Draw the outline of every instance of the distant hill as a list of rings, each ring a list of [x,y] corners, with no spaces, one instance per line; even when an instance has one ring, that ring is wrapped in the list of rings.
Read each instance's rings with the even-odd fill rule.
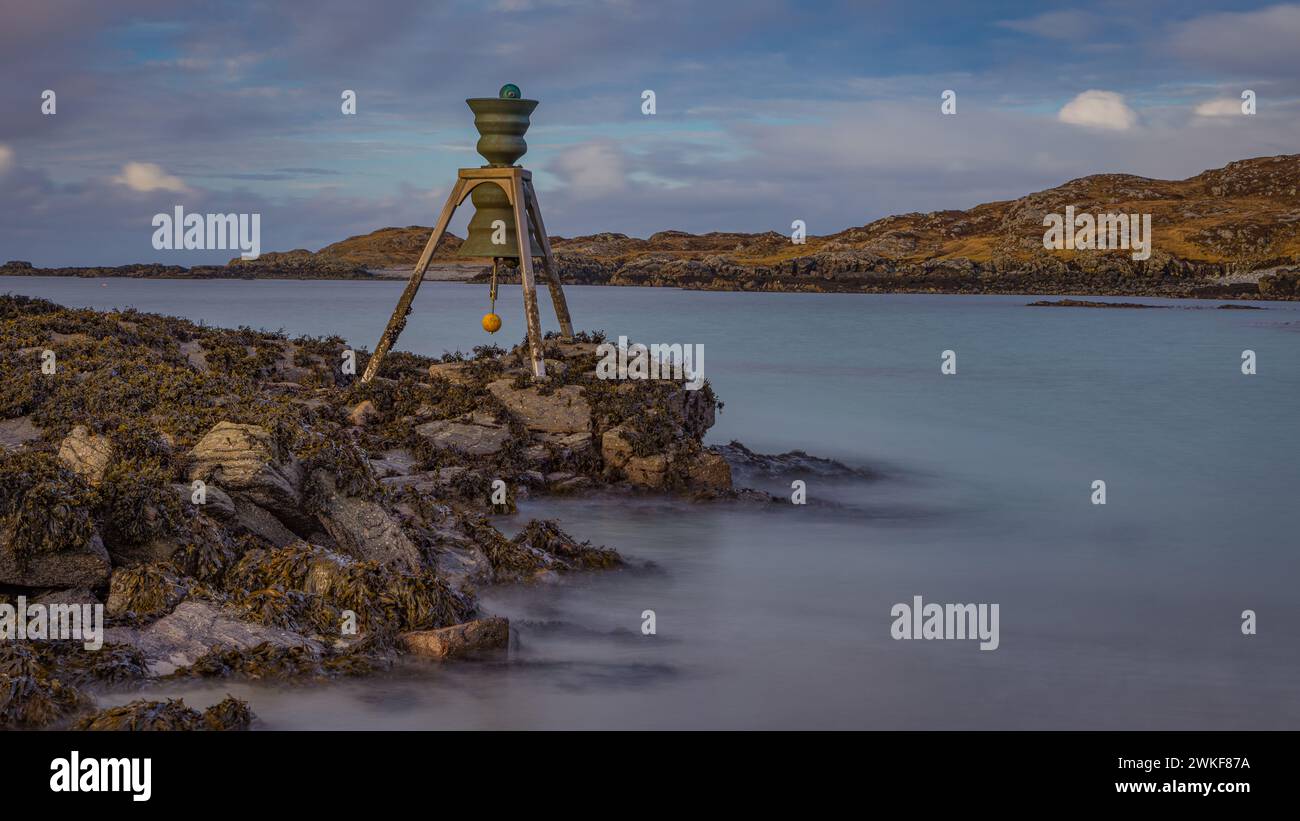
[[[645,240],[615,233],[551,239],[563,280],[585,284],[648,285],[722,290],[1126,294],[1300,298],[1300,158],[1300,154],[1242,160],[1177,182],[1120,174],[1095,174],[1016,199],[979,205],[971,209],[897,215],[797,244],[784,234],[659,232]],[[257,261],[232,260],[224,276],[366,278],[372,270],[410,268],[418,259],[431,227],[386,228],[335,243],[313,253],[305,250],[263,254]],[[1078,213],[1151,214],[1154,238],[1149,259],[1133,260],[1129,251],[1045,250],[1043,216],[1063,213],[1068,205]],[[452,262],[462,239],[448,235],[434,260]],[[212,269],[195,269],[196,275],[210,277]]]

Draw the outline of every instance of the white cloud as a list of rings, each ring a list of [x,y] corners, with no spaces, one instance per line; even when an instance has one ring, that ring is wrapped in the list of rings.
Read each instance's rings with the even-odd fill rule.
[[[621,191],[626,187],[627,179],[623,155],[615,146],[607,142],[593,142],[576,146],[561,153],[551,165],[551,170],[566,181],[569,190],[575,197],[584,198],[598,197]]]
[[[14,154],[13,150],[6,145],[0,144],[0,174],[4,173],[12,166]]]
[[[1122,95],[1115,92],[1096,90],[1087,90],[1078,95],[1064,106],[1058,113],[1058,120],[1065,123],[1089,127],[1116,130],[1129,130],[1137,124],[1137,113],[1127,105]]]
[[[1242,103],[1241,99],[1225,98],[1207,101],[1198,105],[1195,110],[1196,115],[1202,117],[1223,117],[1240,116],[1242,112]]]
[[[189,190],[184,181],[178,177],[166,173],[159,165],[152,163],[129,162],[124,165],[120,174],[111,178],[112,182],[124,185],[135,191],[146,192],[161,190],[180,192]]]

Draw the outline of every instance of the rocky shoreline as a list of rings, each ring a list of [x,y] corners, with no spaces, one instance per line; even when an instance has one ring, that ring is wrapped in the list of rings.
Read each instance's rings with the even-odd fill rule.
[[[103,605],[102,648],[34,635],[25,641],[0,641],[0,727],[244,729],[254,720],[250,706],[233,698],[200,713],[178,702],[140,701],[96,713],[94,691],[181,678],[323,679],[380,672],[405,653],[438,659],[502,652],[509,640],[509,623],[480,609],[475,591],[487,584],[534,582],[556,574],[620,568],[618,552],[575,540],[553,521],[531,520],[511,539],[490,520],[530,494],[669,493],[696,500],[771,500],[761,492],[735,489],[724,453],[701,444],[720,406],[709,385],[693,392],[674,380],[601,381],[594,377],[600,334],[546,340],[548,381],[535,384],[528,375],[526,348],[483,347],[438,359],[391,353],[380,376],[365,386],[343,370],[345,341],[206,327],[159,315],[67,309],[43,300],[0,295],[0,358],[6,378],[0,389],[0,606]],[[355,372],[363,371],[368,354],[358,351]]]
[[[782,233],[660,231],[645,239],[609,232],[577,237],[550,236],[559,272],[566,284],[660,287],[723,291],[842,293],[914,293],[1111,296],[1281,300],[1300,300],[1300,154],[1243,159],[1183,180],[1158,180],[1126,174],[1095,174],[1011,200],[986,203],[967,209],[893,215],[828,235],[808,235],[799,242]],[[114,268],[35,268],[28,262],[12,261],[0,266],[0,275],[169,278],[390,279],[393,269],[412,270],[432,230],[426,226],[386,227],[311,251],[267,252],[255,260],[234,259],[224,266],[131,265]],[[1069,208],[1082,213],[1148,215],[1153,226],[1145,259],[1113,244],[1107,250],[1045,249],[1044,220]],[[462,239],[447,234],[433,259],[435,265],[456,263]],[[486,269],[469,281],[487,282]]]
[[[785,293],[829,293],[1105,296],[1284,301],[1300,300],[1300,267],[1274,267],[1245,273],[1229,271],[1229,266],[1184,266],[1171,261],[1137,271],[1116,259],[1114,267],[1082,268],[1074,263],[1036,266],[1001,266],[965,260],[926,264],[899,264],[856,253],[828,252],[793,258],[778,265],[756,265],[710,254],[701,259],[648,256],[627,263],[563,253],[557,254],[557,268],[565,284],[630,287],[668,287],[689,290]],[[366,268],[328,262],[299,260],[288,266],[271,260],[262,265],[197,266],[192,268],[146,264],[111,267],[38,268],[17,260],[0,265],[0,276],[29,276],[195,280],[228,279],[338,280],[392,282],[391,268],[380,274]],[[465,277],[425,277],[483,286],[490,280],[487,270]],[[518,277],[507,272],[498,278],[502,284],[518,284]],[[545,282],[545,273],[538,272],[538,281]]]

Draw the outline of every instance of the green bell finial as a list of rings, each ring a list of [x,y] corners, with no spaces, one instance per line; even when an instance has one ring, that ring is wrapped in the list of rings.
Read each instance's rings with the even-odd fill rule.
[[[521,91],[519,87],[512,83],[507,83],[501,87],[499,94],[499,98],[508,99],[517,99],[521,98]]]

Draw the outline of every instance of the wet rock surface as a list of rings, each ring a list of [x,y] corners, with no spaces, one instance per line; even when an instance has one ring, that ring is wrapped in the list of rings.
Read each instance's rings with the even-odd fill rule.
[[[500,617],[491,617],[435,630],[410,632],[399,635],[399,640],[407,651],[417,655],[438,659],[449,659],[476,653],[506,649],[509,641],[509,621]]]
[[[238,614],[202,601],[185,601],[169,614],[143,629],[120,627],[107,629],[105,639],[110,642],[136,647],[144,656],[152,675],[166,675],[193,664],[215,647],[232,647],[238,649],[249,649],[265,643],[278,647],[307,647],[318,652],[323,649],[320,643],[288,630],[252,623],[239,618]]]

